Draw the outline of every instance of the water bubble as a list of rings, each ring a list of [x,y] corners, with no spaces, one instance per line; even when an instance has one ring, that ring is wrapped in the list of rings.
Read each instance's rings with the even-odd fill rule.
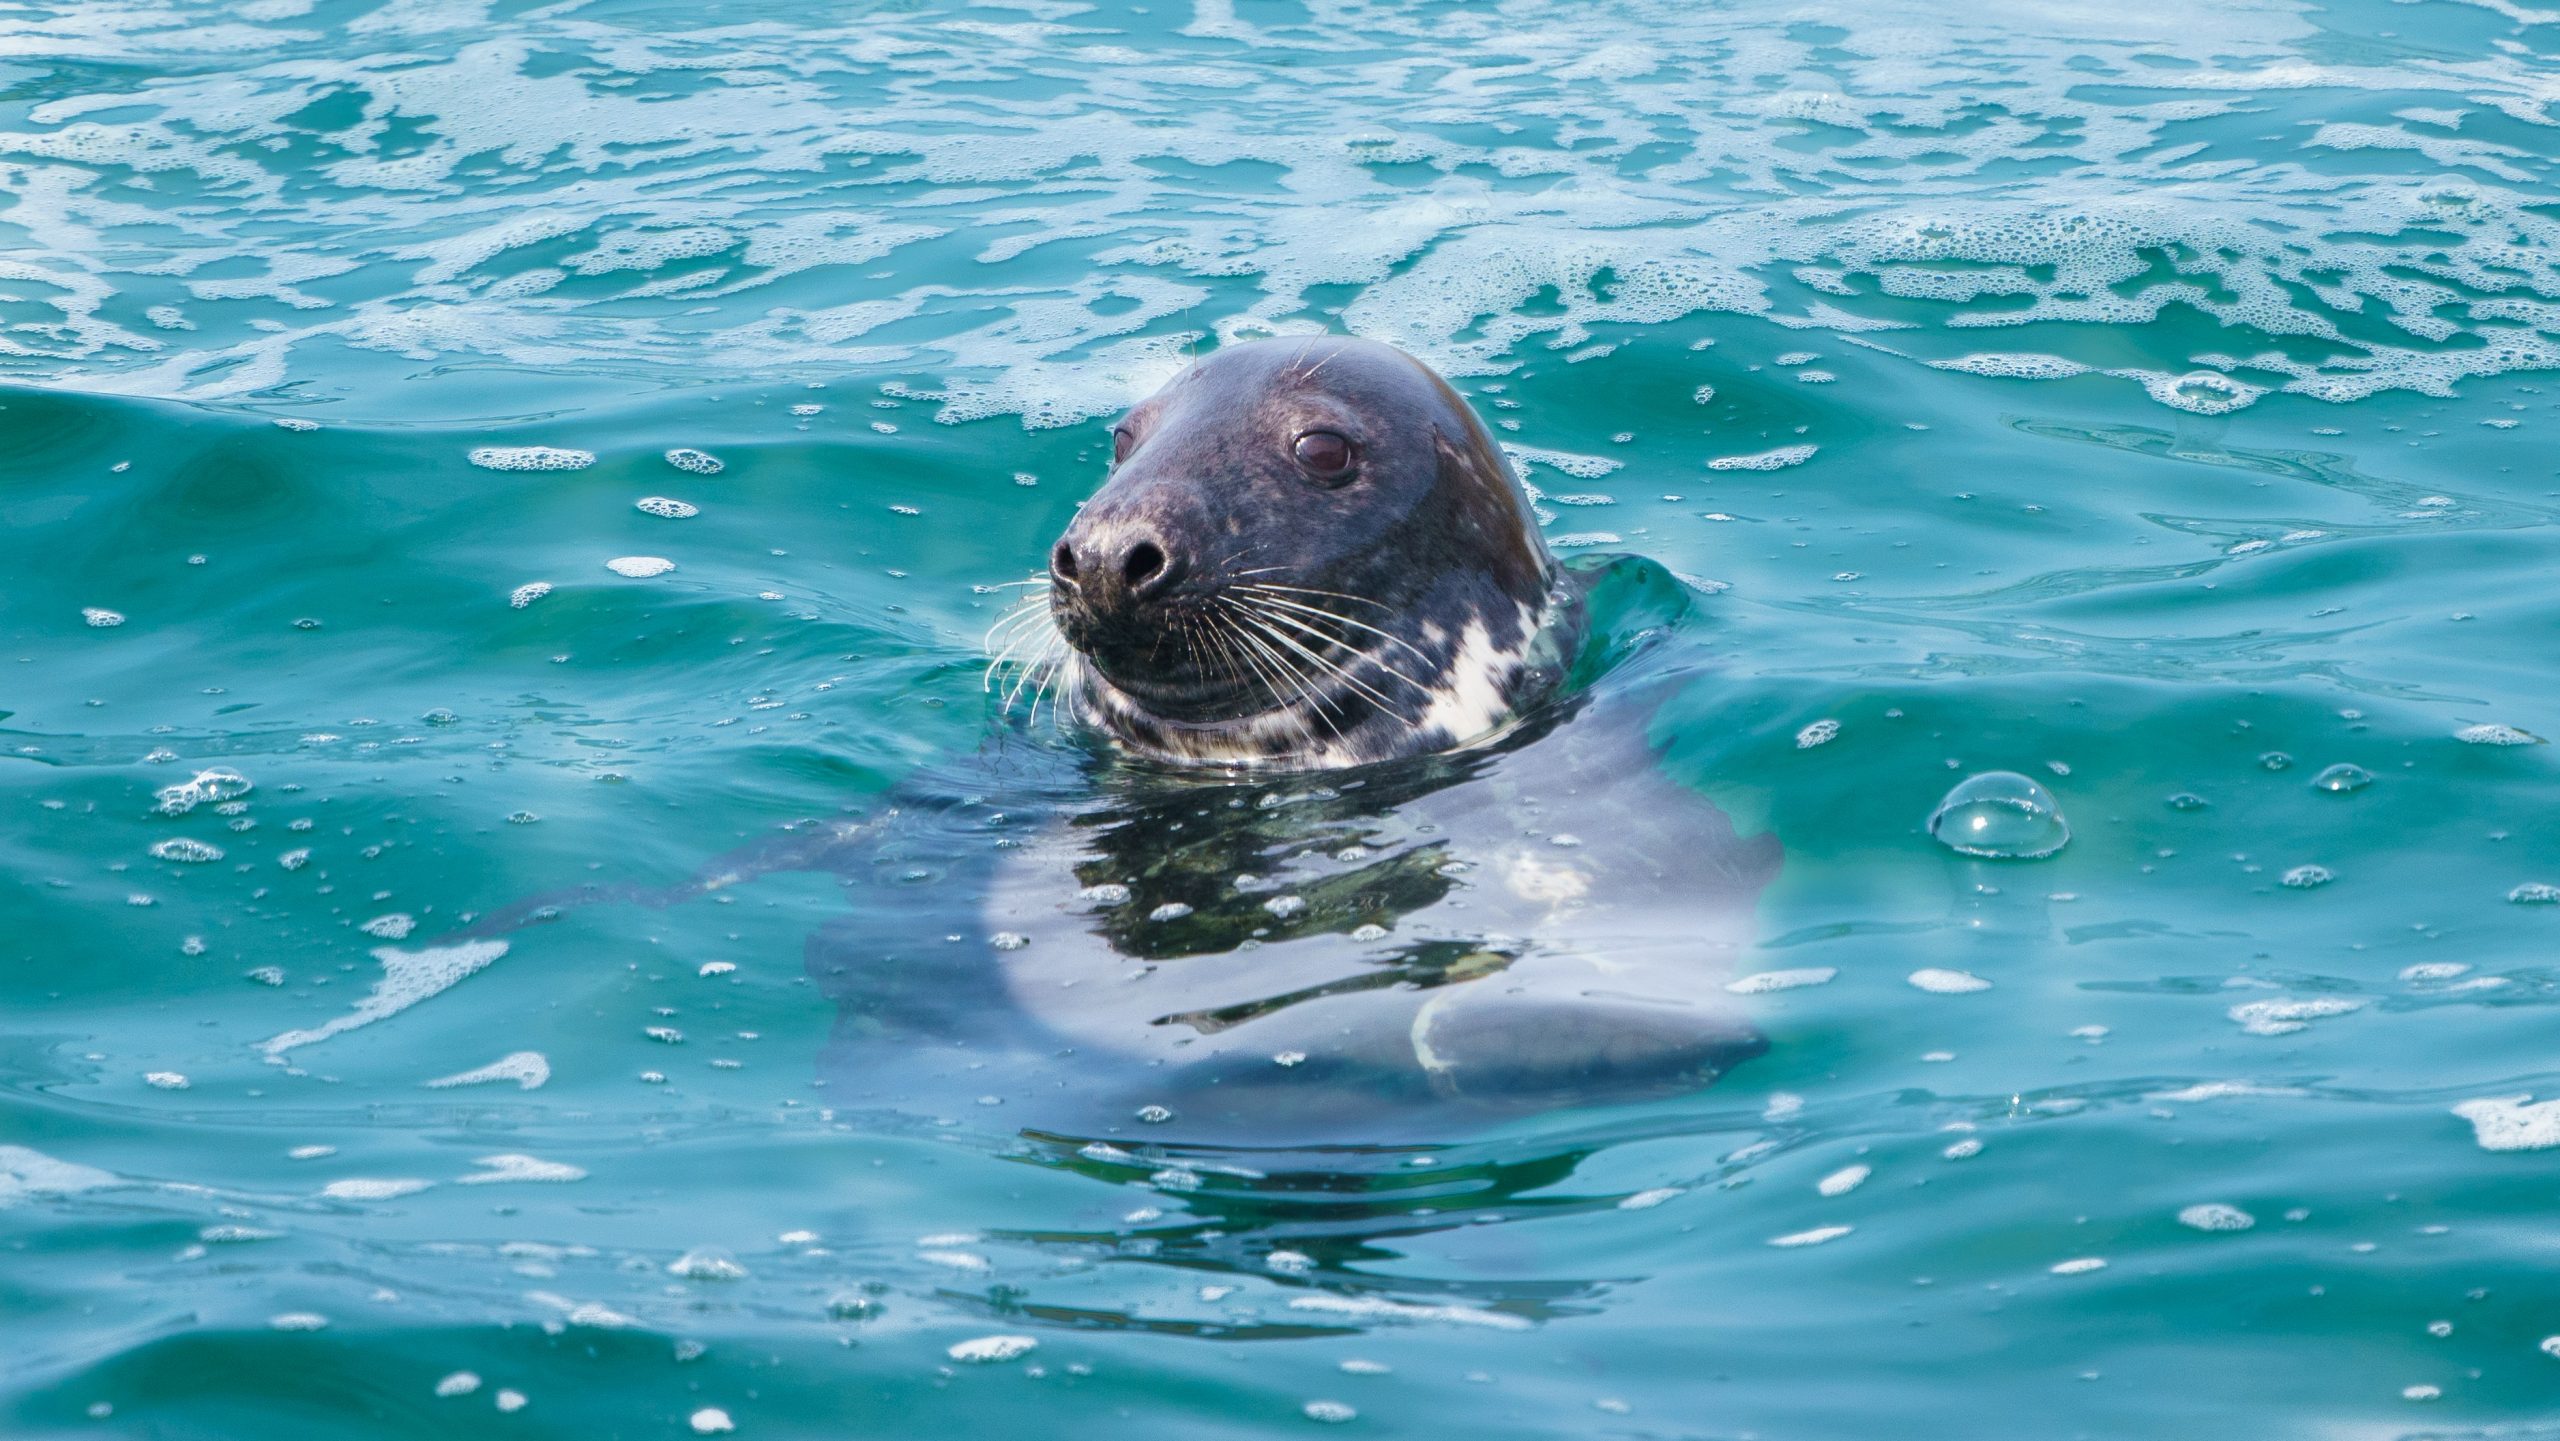
[[[1019,933],[1007,932],[999,932],[990,937],[990,944],[999,951],[1010,951],[1021,950],[1030,944],[1030,938]]]
[[[698,1435],[711,1435],[732,1432],[736,1429],[735,1424],[728,1412],[718,1407],[704,1407],[692,1413],[689,1419],[690,1428]]]
[[[2315,789],[2331,793],[2342,794],[2354,792],[2371,784],[2374,778],[2369,772],[2358,766],[2346,762],[2327,767],[2314,778],[2312,784]]]
[[[1995,771],[1972,776],[1949,791],[1928,820],[1929,831],[1938,841],[1961,854],[1993,858],[2035,859],[2051,855],[2062,848],[2070,838],[2069,828],[2052,795],[2037,781],[2015,772]]]
[[[1084,887],[1079,891],[1079,899],[1103,905],[1124,905],[1131,897],[1130,889],[1124,885],[1116,883],[1104,883]]]
[[[719,458],[699,449],[687,448],[674,448],[663,453],[666,463],[682,471],[694,474],[707,475],[720,473],[725,465]]]
[[[699,514],[699,507],[687,502],[662,496],[650,496],[635,502],[635,508],[646,514],[666,518],[690,518]]]
[[[2182,792],[2170,796],[2165,803],[2172,809],[2184,812],[2196,811],[2209,807],[2210,802],[2201,796],[2188,792]]]
[[[1838,720],[1825,718],[1808,724],[1797,733],[1795,740],[1798,749],[1808,749],[1824,744],[1836,738],[1841,728]]]
[[[2271,771],[2280,771],[2290,768],[2293,763],[2291,756],[2279,751],[2270,751],[2259,756],[2259,763],[2262,768]]]
[[[1156,922],[1172,921],[1192,915],[1194,907],[1178,901],[1164,903],[1152,909],[1146,919]]]
[[[467,1371],[459,1371],[449,1374],[438,1381],[434,1388],[434,1395],[440,1398],[453,1398],[477,1392],[483,1381],[477,1374]]]
[[[1284,920],[1289,919],[1305,911],[1307,904],[1303,898],[1295,895],[1282,895],[1263,902],[1263,908],[1275,917]]]
[[[2542,905],[2560,903],[2560,886],[2538,882],[2528,882],[2515,887],[2506,897],[2509,902],[2517,904]]]
[[[1139,1108],[1134,1114],[1136,1120],[1148,1124],[1162,1124],[1174,1120],[1174,1112],[1165,1106],[1158,1104],[1149,1104]]]
[[[2282,877],[2282,884],[2289,888],[2311,889],[2330,883],[2335,875],[2323,865],[2307,864],[2288,870]]]
[[[1912,972],[1907,979],[1909,984],[1919,989],[1939,994],[1963,994],[1991,989],[1992,982],[1967,972],[1935,968],[1925,968]]]
[[[1037,1348],[1039,1342],[1033,1337],[1017,1335],[990,1335],[960,1342],[949,1347],[946,1353],[952,1360],[971,1364],[989,1364],[1014,1360]]]
[[[82,615],[85,623],[92,628],[112,628],[125,625],[127,617],[120,613],[109,609],[91,607],[82,609]]]
[[[1342,1402],[1330,1400],[1314,1400],[1306,1403],[1302,1408],[1302,1413],[1311,1420],[1328,1424],[1339,1424],[1355,1420],[1358,1413],[1354,1407]]]
[[[2059,1262],[2048,1268],[2050,1273],[2059,1276],[2086,1274],[2105,1269],[2108,1263],[2104,1258],[2084,1257]]]

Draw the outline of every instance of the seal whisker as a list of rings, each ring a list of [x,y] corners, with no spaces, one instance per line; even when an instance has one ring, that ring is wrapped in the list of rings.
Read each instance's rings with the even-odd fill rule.
[[[1363,651],[1349,644],[1344,637],[1324,631],[1309,623],[1278,612],[1262,612],[1256,617],[1264,622],[1286,625],[1302,634],[1313,637],[1328,644],[1340,646],[1376,666],[1387,674],[1405,682],[1426,696],[1432,695],[1431,688],[1414,679],[1372,652]]]
[[[1294,593],[1342,599],[1374,606],[1380,609],[1392,611],[1393,607],[1375,599],[1345,592],[1266,582],[1255,582],[1256,587]]]
[[[1433,664],[1432,658],[1402,637],[1366,622],[1338,614],[1324,608],[1270,595],[1256,595],[1257,602],[1328,620],[1369,632],[1404,648],[1426,664]],[[1247,584],[1239,588],[1258,592],[1266,588]]]
[[[1268,620],[1238,606],[1238,612],[1265,637],[1295,652],[1321,670],[1332,674],[1387,713],[1411,723],[1412,719],[1376,689],[1354,676],[1348,669],[1316,652],[1294,638],[1272,626]],[[1302,682],[1310,677],[1301,673]]]
[[[1284,663],[1283,659],[1264,642],[1237,625],[1232,616],[1221,616],[1220,620],[1234,637],[1245,645],[1244,658],[1262,678],[1275,709],[1280,709],[1293,720],[1311,745],[1314,741],[1313,733],[1298,708],[1299,704],[1312,701],[1317,715],[1339,740],[1341,731],[1324,712],[1323,703],[1310,697],[1306,678]],[[1254,652],[1259,652],[1279,674],[1295,676],[1297,683],[1294,697],[1283,692],[1280,686],[1265,673],[1263,663],[1253,660]]]
[[[996,650],[988,664],[982,689],[992,690],[996,674],[1005,664],[1008,658],[1028,640],[1045,633],[1052,642],[1063,640],[1053,621],[1044,610],[1035,613],[1039,619],[1052,622],[1044,627],[1039,625],[1021,625],[1001,648]],[[991,631],[987,644],[992,646],[995,638]]]

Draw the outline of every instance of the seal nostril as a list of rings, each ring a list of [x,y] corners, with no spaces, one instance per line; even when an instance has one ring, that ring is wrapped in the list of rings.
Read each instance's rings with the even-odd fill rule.
[[[1123,576],[1126,583],[1133,591],[1161,573],[1165,565],[1165,555],[1154,543],[1141,541],[1131,549],[1123,561]]]
[[[1054,549],[1052,557],[1052,572],[1059,578],[1073,582],[1077,577],[1077,567],[1072,547],[1062,540]]]

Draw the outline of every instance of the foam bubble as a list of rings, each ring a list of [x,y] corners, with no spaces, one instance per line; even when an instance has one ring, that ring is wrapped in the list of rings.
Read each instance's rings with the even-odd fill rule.
[[[2193,1229],[2209,1232],[2230,1232],[2250,1229],[2256,1224],[2254,1216],[2238,1208],[2224,1203],[2202,1203],[2182,1208],[2177,1215],[2178,1223]]]
[[[428,1088],[449,1088],[499,1082],[512,1082],[525,1091],[538,1088],[550,1080],[551,1070],[547,1059],[538,1051],[518,1051],[480,1067],[437,1078],[423,1083]]]
[[[689,518],[699,515],[699,507],[687,502],[662,496],[650,496],[635,502],[635,508],[646,514],[666,518]]]
[[[1968,972],[1935,968],[1924,968],[1913,972],[1907,978],[1909,984],[1919,989],[1940,994],[1960,994],[1984,991],[1993,987],[1991,982]]]
[[[1779,1248],[1798,1248],[1823,1244],[1851,1233],[1853,1228],[1847,1225],[1831,1225],[1783,1235],[1771,1239],[1765,1244]]]
[[[1846,1167],[1825,1176],[1816,1185],[1817,1193],[1825,1197],[1835,1197],[1847,1194],[1865,1183],[1873,1173],[1870,1166],[1858,1164]]]
[[[402,1178],[348,1178],[328,1183],[322,1188],[321,1195],[326,1198],[341,1200],[389,1200],[416,1194],[430,1188],[433,1183],[424,1179]]]
[[[594,465],[596,458],[593,452],[578,449],[543,446],[485,446],[472,449],[467,456],[471,464],[488,470],[522,472],[579,470]]]
[[[1840,723],[1833,719],[1821,719],[1808,724],[1796,734],[1795,743],[1798,749],[1809,749],[1826,743],[1836,738],[1840,731]]]
[[[550,582],[536,581],[519,586],[510,593],[509,600],[510,607],[521,610],[528,607],[538,600],[551,593],[553,588]]]
[[[503,1153],[478,1158],[472,1163],[485,1169],[458,1178],[458,1184],[469,1185],[520,1182],[561,1183],[584,1179],[588,1174],[584,1169],[570,1164],[550,1161],[519,1153]]]
[[[1009,1334],[996,1334],[966,1340],[947,1347],[946,1354],[954,1361],[973,1364],[991,1364],[1015,1360],[1035,1349],[1039,1343],[1034,1337]]]
[[[1818,446],[1810,443],[1782,447],[1758,453],[1709,459],[1707,469],[1718,471],[1773,471],[1802,464],[1817,454]]]
[[[222,860],[225,853],[220,847],[190,838],[170,838],[151,844],[148,852],[156,858],[180,864],[201,864]]]
[[[1436,1322],[1510,1331],[1526,1331],[1533,1325],[1527,1318],[1506,1312],[1447,1305],[1419,1305],[1392,1301],[1381,1297],[1316,1294],[1291,1297],[1289,1309],[1361,1319],[1420,1323]]]
[[[1725,987],[1728,992],[1740,995],[1762,994],[1797,988],[1828,984],[1837,976],[1836,968],[1814,967],[1755,973],[1728,982]]]
[[[102,629],[119,627],[127,623],[127,617],[121,613],[109,609],[92,607],[83,609],[81,613],[85,624],[92,628]]]
[[[2226,1014],[2249,1034],[2265,1036],[2287,1035],[2304,1030],[2311,1021],[2348,1014],[2364,1008],[2365,1001],[2357,998],[2323,997],[2308,1000],[2256,1001],[2233,1006]]]
[[[2452,1106],[2452,1114],[2471,1122],[2478,1146],[2491,1151],[2545,1150],[2560,1146],[2560,1099],[2533,1103],[2529,1094],[2467,1100]]]
[[[674,448],[663,453],[665,462],[678,470],[697,475],[711,475],[721,473],[725,464],[717,457],[705,451],[689,448]]]
[[[675,562],[661,557],[641,556],[625,556],[606,561],[606,568],[627,578],[651,578],[671,572],[676,569]]]
[[[2542,738],[2516,727],[2498,723],[2482,723],[2464,727],[2455,732],[2455,738],[2467,744],[2491,746],[2519,746],[2543,743]]]

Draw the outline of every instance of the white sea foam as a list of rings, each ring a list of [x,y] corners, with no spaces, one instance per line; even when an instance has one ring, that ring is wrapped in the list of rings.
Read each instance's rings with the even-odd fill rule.
[[[2560,1098],[2534,1103],[2529,1095],[2466,1100],[2452,1107],[2453,1114],[2471,1122],[2479,1146],[2490,1151],[2542,1150],[2560,1146]]]
[[[546,1058],[538,1051],[518,1051],[483,1066],[423,1082],[428,1088],[449,1088],[497,1082],[513,1082],[522,1090],[538,1089],[550,1079],[551,1070]]]
[[[1405,343],[1460,375],[1604,354],[1629,329],[1714,310],[1836,336],[1902,330],[1911,356],[1959,373],[2037,377],[2096,371],[2188,410],[2230,409],[2270,386],[2333,401],[2398,387],[2442,395],[2465,377],[2560,361],[2560,282],[2531,260],[2560,242],[2531,128],[2554,123],[2547,67],[2529,46],[2379,51],[2302,7],[2185,1],[2078,12],[2062,27],[2015,8],[1888,0],[1823,12],[1748,4],[1701,28],[1684,0],[1429,9],[1334,0],[1265,15],[1214,2],[1143,50],[1098,20],[955,23],[933,9],[847,16],[819,6],[745,25],[643,22],[592,8],[401,4],[328,28],[284,2],[173,25],[151,6],[0,17],[0,46],[62,75],[0,132],[13,232],[0,277],[26,299],[0,326],[0,351],[57,384],[204,400],[253,393],[371,359],[427,378],[536,370],[672,376],[707,348],[744,370],[859,364],[942,375],[940,419],[1007,413],[1054,425],[1119,407],[1204,327],[1223,338],[1303,329],[1309,303],[1343,288],[1342,325]],[[2330,114],[2280,146],[2255,145],[2257,96],[2317,93]],[[290,142],[339,96],[360,107],[322,160]],[[1981,328],[2036,325],[2040,352],[2018,356],[1962,343]],[[899,261],[927,241],[975,258],[969,273]],[[2194,352],[2193,317],[2221,325],[2227,364]],[[1040,96],[1036,115],[978,99],[1008,87]],[[1450,124],[1482,113],[1537,117],[1529,130]],[[1214,207],[1198,203],[1196,173],[1227,166]],[[2507,130],[2480,135],[2445,120],[2494,112]],[[1298,85],[1293,60],[1326,59],[1324,86]],[[2479,0],[2522,23],[2540,12]]]
[[[371,953],[384,969],[368,996],[348,1012],[313,1028],[286,1031],[260,1044],[261,1051],[276,1056],[386,1018],[443,992],[506,954],[509,945],[502,940],[481,940],[408,952],[388,945]]]

